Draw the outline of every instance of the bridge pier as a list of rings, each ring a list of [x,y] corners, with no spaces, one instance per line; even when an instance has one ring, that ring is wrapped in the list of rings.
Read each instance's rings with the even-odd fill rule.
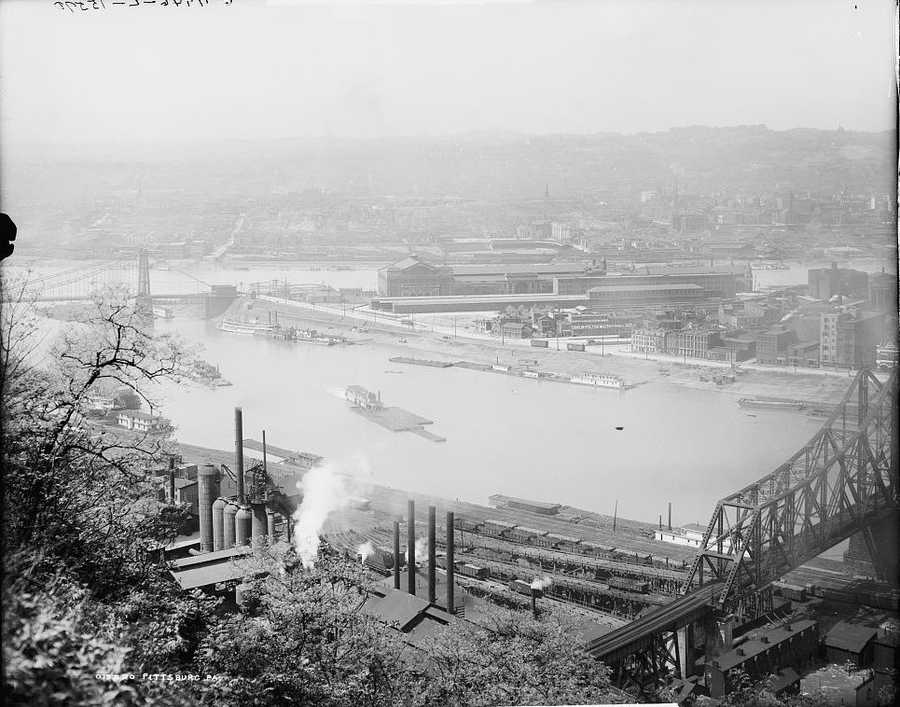
[[[679,661],[679,669],[682,678],[687,678],[695,674],[695,662],[697,657],[696,653],[694,625],[691,623],[677,630],[677,641]]]

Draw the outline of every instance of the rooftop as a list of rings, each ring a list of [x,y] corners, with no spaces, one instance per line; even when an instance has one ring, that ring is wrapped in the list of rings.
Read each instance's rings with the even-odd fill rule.
[[[590,288],[588,293],[617,292],[631,292],[638,291],[657,292],[677,290],[681,290],[698,291],[703,290],[702,286],[692,283],[680,283],[674,282],[670,284],[647,285],[638,283],[627,285],[607,285],[605,284]]]
[[[787,625],[769,629],[763,634],[768,640],[752,639],[746,641],[736,648],[721,655],[717,658],[718,668],[724,672],[731,670],[758,655],[767,651],[780,643],[816,626],[816,622],[812,620],[794,621]]]
[[[878,632],[877,628],[841,621],[834,626],[825,636],[825,646],[854,653],[861,653],[872,639],[876,637]]]

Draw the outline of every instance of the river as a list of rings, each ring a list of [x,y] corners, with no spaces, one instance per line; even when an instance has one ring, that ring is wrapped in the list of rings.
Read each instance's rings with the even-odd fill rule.
[[[674,523],[706,522],[717,499],[773,469],[814,434],[821,421],[786,411],[743,412],[730,395],[654,382],[623,392],[528,380],[461,369],[433,369],[388,363],[392,351],[373,344],[329,348],[306,344],[292,344],[221,332],[208,322],[180,319],[157,322],[157,329],[175,331],[205,348],[202,356],[219,367],[234,387],[214,389],[191,386],[165,386],[165,413],[178,428],[177,436],[186,442],[225,449],[233,448],[233,406],[244,407],[246,436],[259,437],[263,427],[271,444],[318,453],[343,466],[365,468],[379,484],[483,503],[491,493],[501,493],[569,504],[611,514],[616,503],[622,516],[654,523],[672,501]],[[205,282],[251,282],[286,278],[292,282],[323,282],[333,286],[375,288],[374,270],[332,271],[261,265],[248,270],[205,264],[183,268]],[[410,433],[393,433],[352,412],[342,393],[350,383],[381,391],[386,405],[396,405],[435,421],[432,430],[448,440],[437,444]],[[197,283],[176,270],[150,271],[153,291],[191,291]],[[762,280],[804,281],[805,270],[794,266],[789,270],[758,271]],[[56,270],[51,264],[43,263],[35,274]]]
[[[243,406],[245,435],[259,439],[264,428],[271,444],[318,453],[343,466],[365,469],[378,484],[483,503],[491,493],[501,493],[569,504],[611,514],[617,499],[619,515],[654,523],[672,501],[674,523],[706,522],[717,499],[773,469],[814,434],[820,422],[797,413],[756,411],[753,418],[735,404],[735,398],[712,391],[688,390],[669,384],[651,383],[623,392],[516,378],[462,369],[437,369],[388,363],[390,351],[373,345],[322,347],[225,333],[206,322],[169,320],[156,327],[177,331],[189,341],[203,343],[205,359],[218,365],[234,387],[212,389],[169,385],[163,391],[165,411],[178,428],[177,436],[187,442],[224,449],[233,447],[233,406]],[[343,398],[343,388],[353,383],[381,392],[386,405],[396,405],[433,420],[433,431],[448,440],[437,444],[407,432],[391,432],[355,413]]]

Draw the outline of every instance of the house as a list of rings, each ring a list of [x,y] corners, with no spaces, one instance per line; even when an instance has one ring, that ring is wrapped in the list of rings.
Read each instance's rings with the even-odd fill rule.
[[[117,420],[117,424],[122,427],[139,432],[148,433],[152,432],[157,433],[166,431],[170,426],[170,422],[165,418],[134,410],[123,410],[118,413]]]
[[[501,324],[500,329],[500,333],[504,338],[517,339],[529,338],[532,333],[532,329],[531,325],[525,322],[515,321],[508,321]]]
[[[104,413],[108,412],[116,406],[114,396],[99,394],[101,393],[91,393],[86,396],[87,407],[91,410],[100,411]]]

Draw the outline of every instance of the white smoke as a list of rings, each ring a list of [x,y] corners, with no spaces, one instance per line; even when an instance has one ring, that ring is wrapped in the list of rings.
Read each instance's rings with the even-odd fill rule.
[[[531,589],[536,590],[544,590],[549,588],[552,584],[552,579],[548,576],[545,575],[543,578],[534,578],[530,585]]]
[[[416,539],[414,546],[414,550],[417,561],[421,563],[427,554],[427,540],[424,536]],[[408,564],[410,563],[409,548],[406,549],[406,560]]]
[[[326,462],[307,471],[303,478],[297,485],[303,496],[303,500],[293,516],[295,522],[293,539],[295,549],[305,569],[311,569],[317,560],[320,533],[329,515],[334,512],[348,505],[354,493],[356,485],[352,469],[346,469],[333,462]]]
[[[373,545],[370,541],[366,541],[357,548],[356,554],[361,557],[361,562],[365,562],[368,557],[374,553],[375,549]]]

